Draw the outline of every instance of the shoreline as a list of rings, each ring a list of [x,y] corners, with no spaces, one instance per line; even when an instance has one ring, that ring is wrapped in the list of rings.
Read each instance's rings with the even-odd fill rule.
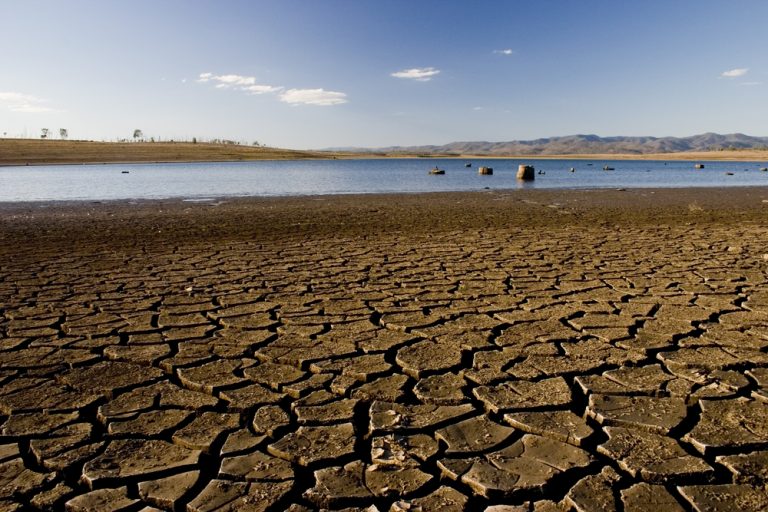
[[[639,154],[616,154],[606,153],[541,155],[512,154],[506,155],[460,154],[420,154],[363,152],[359,153],[305,150],[290,150],[275,148],[222,144],[174,142],[130,142],[123,143],[22,139],[0,139],[0,167],[19,167],[49,165],[76,165],[194,163],[228,163],[232,162],[355,159],[365,160],[380,159],[415,159],[496,160],[503,159],[526,160],[584,160],[607,161],[631,160],[656,161],[699,161],[768,162],[768,150],[735,150],[696,152]]]

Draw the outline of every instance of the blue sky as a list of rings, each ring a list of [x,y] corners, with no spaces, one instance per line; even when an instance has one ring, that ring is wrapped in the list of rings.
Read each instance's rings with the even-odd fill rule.
[[[71,138],[106,140],[131,137],[137,127],[147,135],[165,139],[224,138],[294,148],[439,144],[463,140],[512,140],[571,134],[683,136],[710,131],[768,136],[768,43],[766,39],[767,0],[694,0],[625,2],[613,0],[463,1],[375,0],[183,1],[178,0],[86,1],[0,0],[0,135],[38,137],[42,128],[67,128]]]

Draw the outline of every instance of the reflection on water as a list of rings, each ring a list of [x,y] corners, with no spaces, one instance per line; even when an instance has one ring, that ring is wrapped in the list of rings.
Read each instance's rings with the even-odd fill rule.
[[[768,185],[768,172],[762,172],[765,162],[704,162],[704,169],[694,169],[695,162],[632,161],[530,160],[507,159],[475,160],[469,169],[461,159],[383,159],[378,160],[265,161],[222,163],[125,164],[66,166],[0,167],[0,201],[149,199],[174,197],[203,201],[236,196],[272,196],[449,191],[468,191],[490,189],[691,187],[718,187]],[[520,163],[533,164],[537,171],[534,182],[520,182],[515,177]],[[494,175],[479,175],[479,166],[493,167]],[[445,175],[430,175],[429,170],[436,166],[446,171]]]

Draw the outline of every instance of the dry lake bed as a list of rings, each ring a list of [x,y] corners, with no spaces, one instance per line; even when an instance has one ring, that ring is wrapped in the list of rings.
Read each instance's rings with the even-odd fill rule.
[[[526,191],[180,201],[0,204],[0,511],[49,510],[303,511],[308,510],[427,511],[766,510],[768,497],[768,188],[733,189]]]

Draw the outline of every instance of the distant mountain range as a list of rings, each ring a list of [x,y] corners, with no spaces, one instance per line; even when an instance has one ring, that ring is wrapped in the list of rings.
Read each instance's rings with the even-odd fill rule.
[[[738,133],[730,134],[706,133],[688,137],[660,137],[642,136],[636,137],[624,136],[602,137],[595,135],[576,135],[546,138],[524,141],[492,142],[481,141],[473,142],[455,142],[443,145],[407,146],[399,146],[376,148],[332,148],[336,151],[346,151],[380,153],[398,153],[428,155],[460,154],[471,155],[548,155],[571,154],[640,154],[703,151],[714,151],[732,149],[768,149],[768,137],[756,137]]]

